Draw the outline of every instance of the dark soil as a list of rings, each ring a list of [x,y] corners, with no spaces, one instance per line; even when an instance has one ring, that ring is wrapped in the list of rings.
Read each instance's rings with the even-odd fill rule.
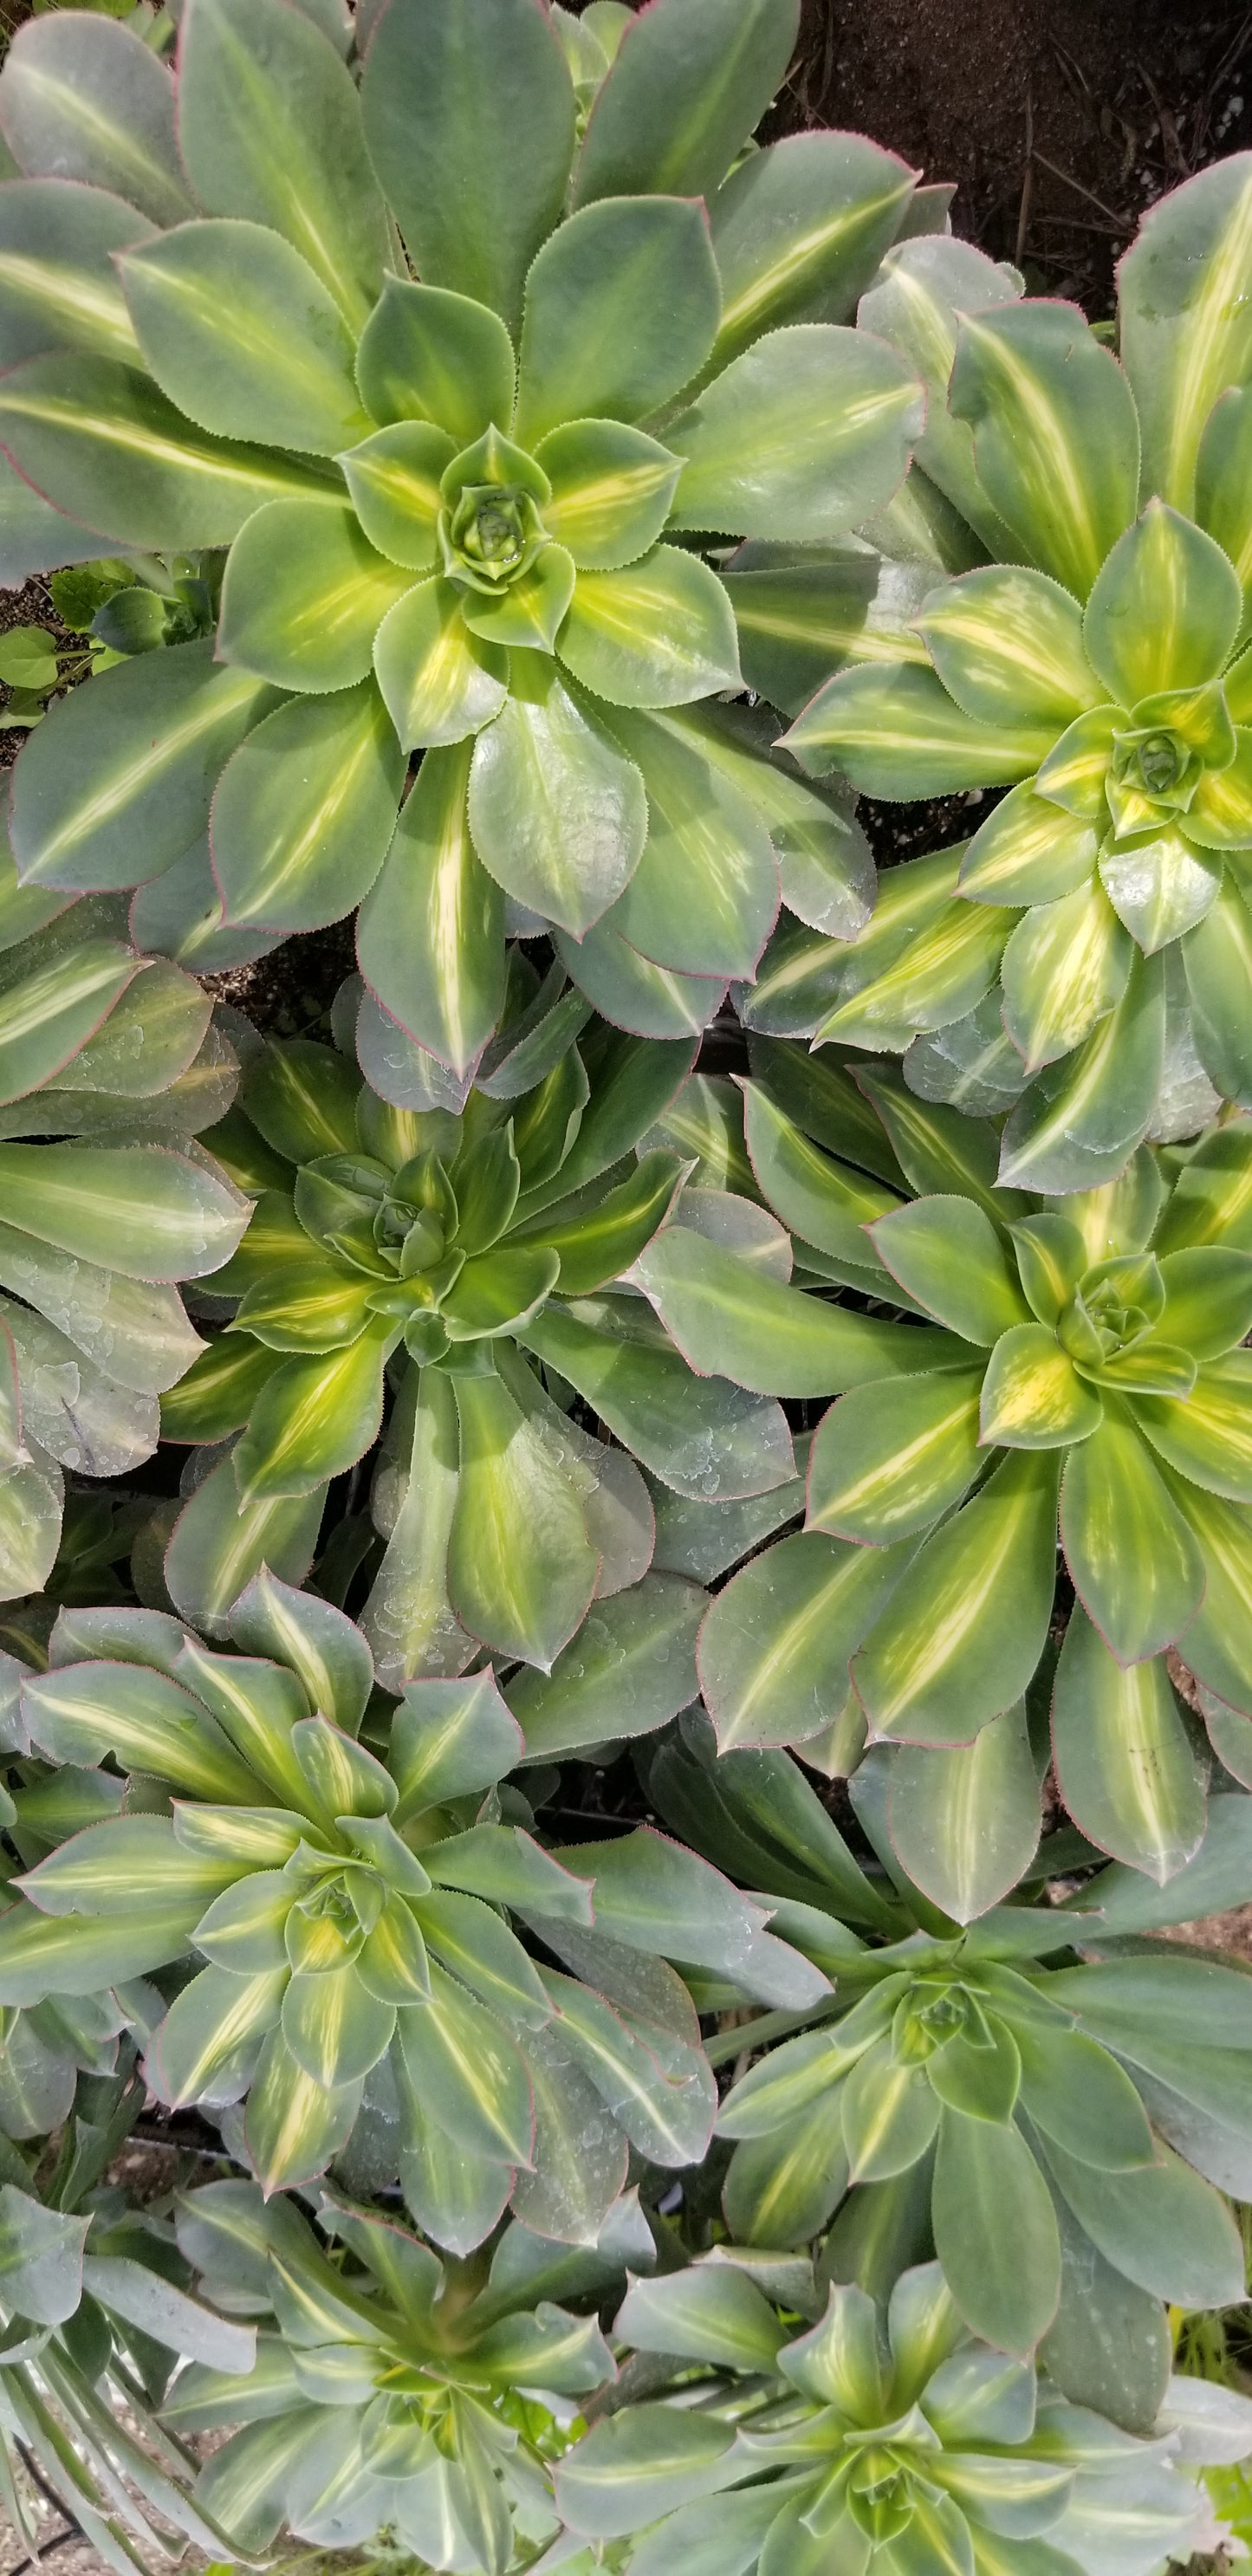
[[[1096,319],[1111,310],[1114,265],[1147,205],[1194,170],[1252,142],[1252,10],[1237,0],[1089,0],[872,0],[805,0],[801,49],[778,108],[778,131],[825,123],[854,127],[902,153],[932,181],[955,181],[954,228],[994,257],[1015,259],[1026,268],[1029,290],[1074,298]]]

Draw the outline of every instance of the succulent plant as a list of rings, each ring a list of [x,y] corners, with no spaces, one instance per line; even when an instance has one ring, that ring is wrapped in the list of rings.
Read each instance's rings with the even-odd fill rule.
[[[755,557],[758,686],[792,687],[789,747],[814,772],[833,764],[868,792],[894,799],[1009,787],[969,842],[913,867],[887,914],[844,951],[792,930],[774,946],[747,1006],[758,1027],[890,1051],[911,1048],[909,1076],[927,1096],[1008,1111],[1000,1167],[1003,1182],[1062,1194],[1117,1174],[1142,1137],[1192,1135],[1223,1098],[1247,1104],[1251,937],[1245,893],[1252,820],[1246,605],[1248,397],[1242,311],[1224,282],[1241,253],[1252,160],[1241,154],[1195,177],[1149,212],[1119,274],[1117,354],[1071,305],[1021,296],[1021,279],[960,243],[922,240],[893,249],[860,308],[862,325],[912,359],[929,381],[930,412],[887,549],[903,559],[857,624],[844,615],[838,670],[800,707],[825,609],[847,596],[855,562],[798,575]],[[807,627],[811,648],[796,670],[781,660]]]
[[[1036,2349],[1065,2393],[1141,2433],[1153,2425],[1172,2349],[1160,2302],[1215,2308],[1243,2297],[1243,2248],[1222,2194],[1249,2188],[1245,1981],[1238,1968],[1154,1937],[1246,1886],[1252,1806],[1238,1791],[1214,1799],[1206,1839],[1188,1869],[1163,1891],[1121,1863],[1107,1864],[1056,1904],[1046,1901],[1049,1877],[1100,1857],[1058,1836],[1007,1902],[964,1929],[910,1883],[886,1773],[872,1759],[852,1782],[855,1816],[879,1864],[863,1868],[791,1757],[778,1753],[715,1755],[707,1723],[693,1715],[647,1762],[648,1788],[666,1822],[771,1904],[775,1929],[834,1978],[837,1994],[805,2017],[773,2015],[716,2040],[713,2057],[737,2065],[717,2126],[736,2143],[722,2199],[732,2237],[761,2247],[800,2246],[834,2221],[829,2261],[881,2287],[914,2254],[936,2252],[968,2329],[1020,2357]]]
[[[10,2007],[102,1991],[185,1961],[196,1965],[158,2017],[145,2060],[150,2084],[167,2104],[248,2105],[230,2134],[268,2190],[313,2178],[347,2147],[365,2108],[359,2151],[375,2138],[388,2183],[399,2173],[415,2217],[437,2241],[462,2252],[483,2241],[507,2204],[537,2231],[583,2242],[625,2184],[629,2141],[663,2165],[685,2165],[704,2152],[716,2103],[692,2002],[666,1957],[721,1966],[765,2001],[803,2004],[825,1990],[824,1974],[765,1932],[765,1915],[705,1864],[648,1828],[552,1854],[535,1840],[525,1797],[501,1785],[526,1752],[521,1728],[485,1672],[410,1685],[400,1706],[371,1707],[372,1661],[361,1633],[334,1607],[261,1575],[234,1605],[230,1654],[211,1651],[167,1614],[128,1610],[64,1612],[53,1635],[50,1668],[22,1684],[21,1719],[31,1747],[98,1784],[97,1820],[63,1837],[13,1884],[17,1901],[0,1918],[0,1997]],[[572,1972],[535,1965],[510,1914]],[[156,1810],[134,1805],[136,1775],[162,1786]],[[107,1759],[132,1780],[130,1809],[119,1802]]]
[[[909,2268],[895,2282],[885,2314],[858,2285],[834,2282],[817,2322],[795,2335],[754,2279],[713,2260],[632,2289],[616,2322],[629,2343],[683,2371],[682,2393],[669,2403],[645,2403],[599,2423],[558,2465],[557,2492],[572,2529],[595,2536],[644,2531],[624,2563],[634,2576],[703,2576],[729,2564],[771,2576],[817,2576],[833,2566],[856,2576],[1002,2576],[1148,2575],[1199,2523],[1197,2490],[1173,2465],[1178,2433],[1145,2444],[1060,2398],[1029,2362],[1011,2360],[965,2332],[937,2265]],[[1224,2458],[1229,2431],[1221,2409],[1212,2452]],[[1204,2420],[1197,2408],[1192,2427],[1196,2455],[1204,2455]]]
[[[164,2410],[163,2422],[179,2434],[240,2425],[200,2474],[196,2498],[249,2553],[270,2548],[281,2529],[322,2548],[368,2543],[382,2526],[427,2567],[480,2569],[502,2576],[518,2547],[531,2554],[557,2532],[550,2466],[569,2438],[562,2427],[583,2400],[614,2377],[614,2364],[594,2314],[574,2314],[555,2299],[611,2296],[629,2258],[646,2267],[654,2258],[652,2239],[632,2194],[610,2212],[597,2245],[575,2248],[544,2240],[513,2220],[486,2257],[447,2264],[393,2217],[323,2191],[317,2214],[334,2252],[289,2200],[264,2201],[254,2185],[228,2180],[187,2194],[177,2217],[179,2241],[209,2297],[259,2320],[256,2369],[249,2380],[200,2365],[183,2374]]]
[[[1156,1158],[1144,1147],[1119,1181],[1054,1202],[999,1187],[995,1126],[918,1098],[889,1066],[816,1065],[788,1045],[756,1040],[754,1078],[742,1084],[745,1167],[760,1198],[792,1231],[800,1286],[770,1279],[743,1256],[667,1227],[638,1259],[634,1274],[688,1360],[705,1368],[716,1340],[726,1373],[761,1391],[818,1396],[824,1387],[822,1340],[847,1323],[885,1335],[886,1323],[829,1305],[824,1276],[915,1319],[895,1327],[891,1375],[851,1384],[814,1430],[804,1485],[730,1543],[719,1572],[804,1508],[804,1528],[753,1555],[708,1610],[697,1647],[705,1696],[724,1747],[839,1738],[834,1767],[850,1768],[867,1740],[899,1747],[918,1799],[971,1800],[970,1831],[1002,1829],[1006,1885],[1033,1854],[1039,1828],[1038,1786],[1021,1699],[1031,1689],[1052,1692],[1052,1746],[1061,1792],[1076,1823],[1098,1844],[1163,1879],[1184,1863],[1203,1835],[1206,1768],[1163,1658],[1174,1644],[1200,1685],[1218,1759],[1246,1780],[1250,1488],[1244,1468],[1252,1266],[1243,1212],[1252,1143],[1245,1118],[1216,1124],[1196,1146]],[[1076,1595],[1054,1679],[1045,1657],[1058,1614],[1057,1547]]]
[[[702,1024],[731,977],[751,977],[785,889],[803,915],[846,935],[867,917],[873,872],[845,794],[814,789],[770,752],[771,726],[726,716],[716,699],[742,686],[734,611],[715,564],[742,538],[825,541],[881,509],[904,477],[923,397],[911,364],[844,320],[900,226],[943,220],[899,159],[854,135],[810,135],[751,152],[749,133],[787,69],[799,0],[673,0],[601,29],[531,0],[395,0],[356,31],[359,92],[326,19],[267,0],[188,0],[173,77],[132,32],[72,15],[22,31],[0,77],[0,122],[22,171],[0,207],[0,325],[7,559],[15,571],[121,548],[141,581],[109,609],[124,651],[169,637],[169,573],[145,589],[145,563],[228,548],[200,585],[220,606],[215,637],[141,651],[54,710],[15,781],[14,839],[25,883],[99,889],[180,870],[167,912],[190,927],[209,893],[205,844],[231,935],[304,931],[361,906],[360,965],[383,1011],[459,1077],[477,1061],[503,1002],[505,916],[550,926],[570,973],[622,1025],[664,1036]],[[400,811],[410,754],[421,775]]]

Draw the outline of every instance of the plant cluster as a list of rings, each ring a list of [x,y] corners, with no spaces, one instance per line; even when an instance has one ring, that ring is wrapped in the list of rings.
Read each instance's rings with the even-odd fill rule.
[[[1242,2326],[1252,2185],[1252,1991],[1246,1959],[1176,1933],[1252,1901],[1252,159],[1234,156],[1152,208],[1096,325],[952,236],[947,192],[853,134],[775,135],[798,0],[185,0],[36,8],[0,71],[0,575],[51,604],[0,637],[14,763],[0,878],[0,2500],[33,2549],[32,2479],[124,2576],[191,2544],[221,2568],[316,2554],[470,2576],[1164,2576],[1237,2529],[1252,2439]],[[350,918],[357,964],[303,1035],[264,1033],[232,1002],[282,944]],[[969,797],[971,837],[876,874],[856,797]]]

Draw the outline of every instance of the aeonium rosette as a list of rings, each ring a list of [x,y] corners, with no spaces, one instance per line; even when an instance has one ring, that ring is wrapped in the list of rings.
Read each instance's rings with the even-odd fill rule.
[[[89,551],[227,553],[216,637],[145,652],[57,711],[21,769],[14,828],[23,876],[46,886],[111,887],[179,867],[180,901],[221,900],[227,924],[262,935],[309,930],[363,903],[361,965],[383,1008],[462,1076],[489,1036],[502,998],[506,906],[552,928],[590,997],[645,1034],[703,1025],[731,977],[751,977],[778,909],[780,867],[804,915],[846,934],[867,917],[873,873],[844,792],[815,789],[704,703],[742,687],[735,614],[714,562],[744,536],[822,544],[876,512],[902,481],[923,398],[909,363],[844,320],[902,221],[939,219],[898,159],[855,137],[806,137],[739,159],[790,60],[798,0],[666,1],[628,25],[611,63],[591,30],[593,104],[585,125],[561,30],[541,0],[391,0],[373,28],[358,86],[322,27],[270,0],[192,0],[180,23],[176,82],[135,36],[70,18],[23,36],[0,82],[0,117],[24,173],[0,204],[0,425],[12,472],[15,544],[41,563]],[[411,754],[423,776],[396,822]]]

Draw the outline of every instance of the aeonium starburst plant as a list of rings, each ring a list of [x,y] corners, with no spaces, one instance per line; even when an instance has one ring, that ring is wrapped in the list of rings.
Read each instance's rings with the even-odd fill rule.
[[[428,2567],[503,2573],[517,2549],[533,2556],[557,2533],[550,2467],[570,2438],[561,2428],[591,2394],[612,2381],[616,2369],[596,2318],[562,2304],[613,2297],[628,2261],[647,2269],[655,2257],[650,2232],[633,2193],[615,2203],[596,2242],[578,2248],[556,2244],[511,2221],[490,2253],[446,2263],[394,2217],[323,2190],[317,2215],[325,2240],[288,2199],[264,2200],[254,2184],[228,2180],[188,2193],[178,2212],[179,2245],[200,2274],[203,2295],[260,2319],[257,2366],[249,2381],[200,2365],[183,2374],[162,2416],[177,2435],[237,2426],[200,2474],[196,2501],[223,2520],[239,2547],[267,2551],[282,2530],[322,2548],[367,2544],[385,2527]]]
[[[842,667],[798,713],[786,742],[814,772],[834,763],[862,789],[895,799],[1009,787],[967,844],[913,872],[896,917],[842,952],[800,935],[775,952],[749,1005],[760,1027],[893,1051],[918,1038],[918,1088],[961,1103],[988,1083],[1008,1110],[1001,1178],[1058,1194],[1113,1176],[1143,1136],[1193,1134],[1219,1098],[1251,1100],[1252,660],[1248,652],[1248,326],[1226,283],[1252,200],[1252,159],[1243,154],[1188,182],[1151,211],[1120,270],[1118,355],[1069,305],[1017,297],[1012,276],[957,243],[918,243],[890,252],[860,318],[929,373],[931,405],[912,479],[962,516],[968,544],[871,662],[854,639]]]
[[[23,2007],[157,1976],[168,2004],[149,2031],[146,2076],[160,2100],[213,2110],[267,2191],[313,2179],[354,2143],[439,2243],[466,2253],[490,2235],[507,2205],[541,2234],[589,2242],[625,2184],[630,2140],[650,2161],[685,2166],[704,2154],[716,2101],[690,1994],[667,1957],[719,1969],[760,2000],[802,2006],[827,1988],[824,1974],[765,1931],[766,1915],[705,1863],[650,1829],[552,1854],[537,1841],[527,1800],[503,1784],[530,1748],[489,1667],[464,1679],[414,1682],[400,1704],[373,1695],[373,1660],[360,1630],[331,1604],[261,1574],[233,1605],[227,1651],[212,1650],[168,1613],[129,1609],[63,1612],[51,1639],[49,1669],[21,1683],[21,1718],[31,1750],[84,1776],[49,1849],[14,1878],[0,1925],[0,2002]],[[536,1963],[521,1935],[533,1930],[569,1973]],[[94,1788],[96,1818],[74,1830]]]
[[[712,1603],[697,1651],[707,1701],[725,1746],[802,1741],[842,1730],[844,1769],[869,1739],[912,1750],[969,1747],[998,1720],[999,1736],[953,1767],[984,1815],[1018,1802],[1029,1853],[1038,1834],[1037,1787],[1018,1702],[1035,1684],[1056,1611],[1057,1549],[1077,1595],[1055,1681],[1052,1729],[1061,1791],[1077,1822],[1101,1844],[1163,1878],[1182,1865],[1203,1833],[1205,1774],[1162,1658],[1174,1644],[1207,1691],[1221,1758],[1246,1778],[1252,1551],[1247,1436],[1252,1265],[1245,1211],[1252,1145],[1245,1117],[1218,1123],[1196,1148],[1158,1161],[1145,1147],[1119,1182],[1056,1202],[999,1187],[995,1125],[919,1099],[885,1066],[827,1067],[782,1044],[755,1042],[755,1079],[743,1085],[746,1152],[760,1198],[791,1229],[806,1286],[783,1285],[733,1254],[670,1225],[656,1235],[632,1271],[686,1357],[762,1392],[819,1395],[827,1362],[814,1337],[829,1315],[823,1277],[904,1311],[891,1377],[849,1386],[816,1427],[808,1460],[805,1529],[758,1554]]]
[[[792,1438],[778,1403],[690,1367],[636,1290],[618,1286],[666,1218],[717,1227],[722,1201],[679,1199],[685,1164],[674,1149],[643,1144],[691,1065],[691,1046],[633,1039],[595,1022],[558,971],[503,1033],[489,1069],[460,1112],[395,1110],[330,1046],[272,1043],[246,1074],[240,1119],[213,1138],[238,1176],[266,1186],[250,1230],[217,1288],[240,1299],[232,1323],[166,1400],[166,1436],[209,1442],[240,1432],[226,1475],[244,1512],[314,1495],[376,1444],[388,1385],[395,1391],[374,1505],[390,1547],[364,1619],[388,1681],[466,1668],[482,1648],[550,1668],[592,1605],[639,1583],[652,1558],[653,1508],[640,1466],[678,1494],[735,1497],[765,1492],[793,1474]],[[925,1338],[861,1316],[829,1317],[840,1385],[925,1357]],[[590,1431],[597,1419],[620,1446]]]
[[[1000,1868],[995,1814],[970,1826],[940,1798],[929,1807],[930,1842],[952,1845],[946,1882],[926,1866],[926,1811],[906,1805],[877,1753],[854,1775],[850,1802],[869,1856],[860,1861],[793,1757],[780,1752],[718,1754],[707,1721],[690,1712],[646,1761],[648,1791],[665,1823],[773,1903],[777,1928],[831,1975],[836,1993],[786,2029],[770,2015],[710,2042],[714,2063],[736,2062],[717,2126],[734,2144],[721,2198],[731,2236],[756,2248],[798,2248],[829,2227],[827,2273],[882,2284],[915,2252],[934,2250],[968,2330],[1023,2358],[1036,2349],[1065,2394],[1140,2434],[1151,2430],[1165,2394],[1173,2346],[1162,2302],[1219,2307],[1242,2298],[1243,2256],[1224,2193],[1243,2197],[1252,2168],[1247,2084],[1252,2036],[1245,1982],[1233,1966],[1180,1949],[1169,1932],[1245,1885],[1252,1837],[1252,1801],[1237,1791],[1214,1798],[1202,1847],[1167,1889],[1118,1862],[1071,1882],[1075,1865],[1099,1860],[1062,1826],[1014,1876]],[[978,1922],[956,1920],[962,1847],[984,1882]]]
[[[903,2271],[883,2309],[855,2282],[832,2285],[818,2321],[797,2333],[753,2280],[711,2257],[687,2271],[633,2286],[616,2321],[619,2334],[660,2368],[673,2357],[674,2396],[609,2415],[556,2468],[557,2495],[572,2531],[595,2538],[636,2534],[626,2565],[632,2576],[703,2576],[729,2564],[767,2576],[925,2576],[1105,2576],[1113,2563],[1128,2576],[1149,2576],[1166,2550],[1183,2546],[1200,2521],[1198,2488],[1174,2466],[1175,2437],[1143,2442],[1064,2400],[1030,2362],[1012,2361],[966,2333],[937,2265]]]
[[[883,505],[903,478],[923,399],[911,365],[843,320],[912,206],[914,178],[895,157],[853,136],[809,136],[739,160],[792,55],[799,0],[657,0],[592,67],[590,117],[546,0],[390,0],[372,28],[359,88],[319,25],[273,0],[188,0],[173,78],[136,37],[68,15],[21,38],[0,77],[0,118],[24,173],[0,206],[0,430],[15,470],[10,507],[42,563],[97,529],[112,551],[227,549],[216,638],[140,655],[55,713],[15,792],[20,868],[40,885],[111,887],[173,867],[206,827],[228,927],[283,934],[330,922],[363,901],[361,967],[381,1003],[419,1043],[463,1073],[481,1050],[502,1000],[505,907],[551,926],[591,997],[629,1026],[663,1035],[708,1016],[730,977],[751,977],[777,911],[780,863],[804,914],[848,933],[868,914],[873,876],[845,796],[815,793],[767,751],[750,759],[707,702],[742,687],[734,611],[712,560],[739,537],[825,541]],[[411,755],[423,773],[396,826]]]

